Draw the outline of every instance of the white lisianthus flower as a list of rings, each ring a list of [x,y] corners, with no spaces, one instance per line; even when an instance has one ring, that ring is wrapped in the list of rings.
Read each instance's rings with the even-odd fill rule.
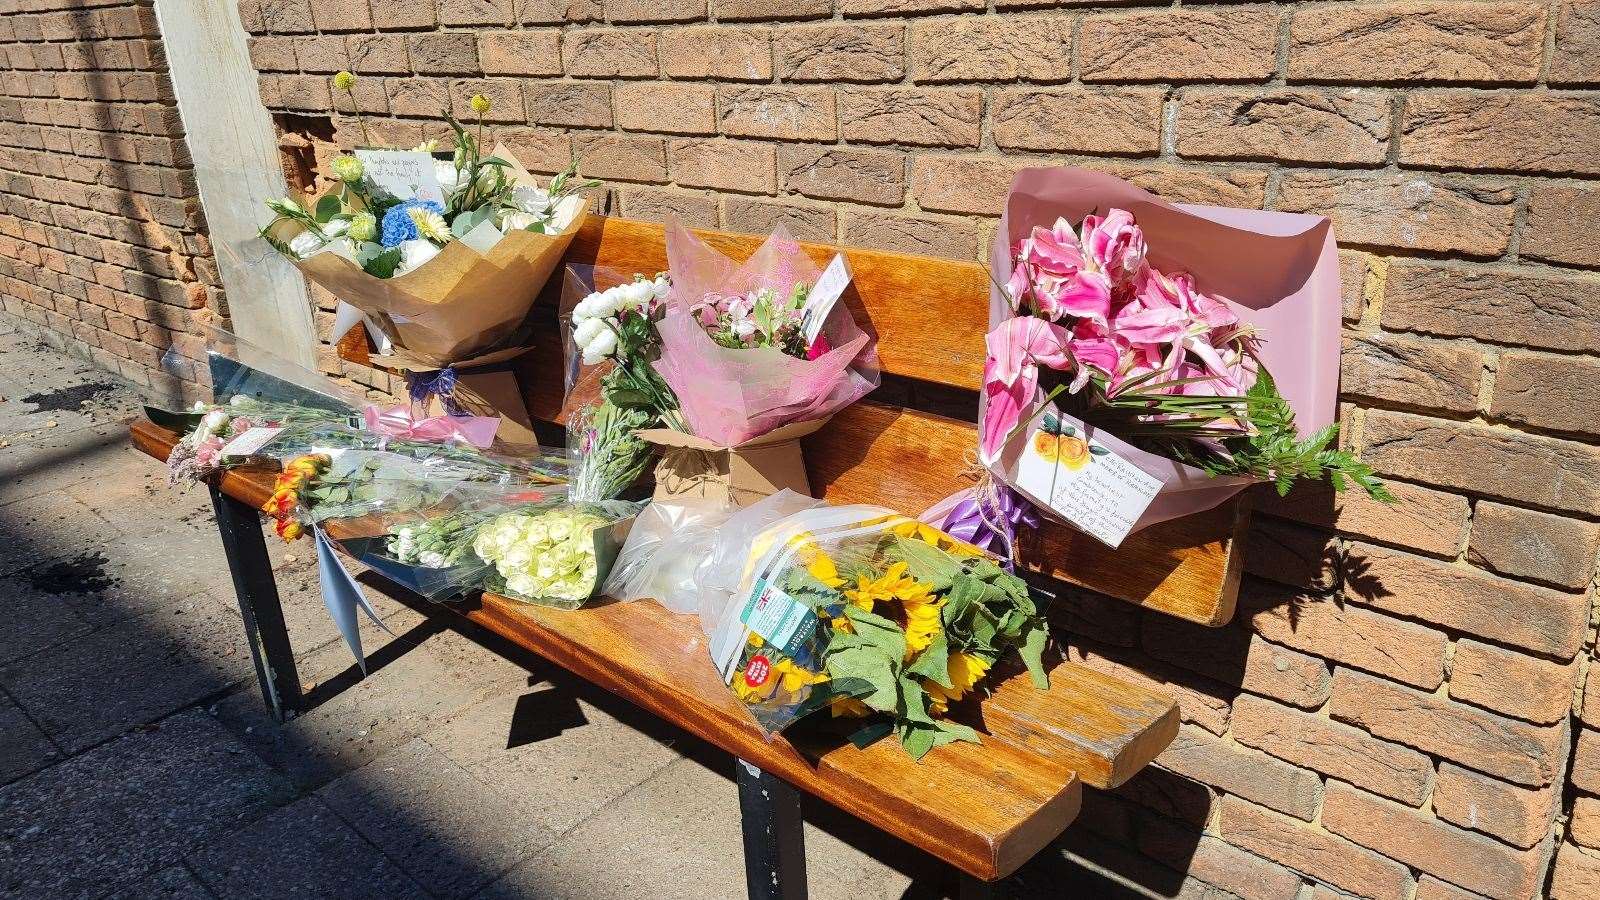
[[[549,213],[551,206],[551,200],[548,192],[543,189],[530,186],[523,185],[513,188],[510,199],[518,210],[542,218]]]
[[[532,214],[524,212],[507,212],[501,216],[501,227],[506,231],[524,230],[540,222],[540,218]]]
[[[448,197],[462,186],[458,180],[459,174],[453,162],[448,160],[435,160],[434,165],[436,179],[439,183],[444,193]]]
[[[314,232],[308,230],[292,237],[288,243],[288,250],[296,257],[304,260],[323,248],[325,241]]]
[[[411,272],[429,261],[440,252],[441,248],[428,239],[419,238],[401,242],[398,246],[401,251],[401,261],[395,272],[396,276]]]
[[[345,234],[349,227],[350,223],[348,219],[333,219],[322,226],[323,234],[329,238],[333,238]]]

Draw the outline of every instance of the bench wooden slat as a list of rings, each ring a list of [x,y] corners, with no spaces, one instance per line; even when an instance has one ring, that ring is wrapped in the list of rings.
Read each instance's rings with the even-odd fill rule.
[[[717,677],[696,618],[672,614],[653,602],[605,603],[578,611],[551,610],[487,594],[477,607],[459,610],[469,619],[895,835],[929,851],[982,879],[1004,877],[1056,837],[1078,812],[1082,784],[1116,787],[1151,761],[1176,733],[1179,713],[1172,699],[1069,662],[1055,663],[1050,692],[1036,691],[1021,673],[1005,679],[980,706],[981,724],[988,733],[982,746],[959,744],[937,749],[919,765],[890,740],[860,750],[822,729],[800,729],[794,743],[782,736],[769,741]],[[220,488],[242,502],[259,506],[271,493],[271,473],[238,468],[222,474]],[[164,460],[177,436],[151,423],[139,421],[130,429],[136,447]]]

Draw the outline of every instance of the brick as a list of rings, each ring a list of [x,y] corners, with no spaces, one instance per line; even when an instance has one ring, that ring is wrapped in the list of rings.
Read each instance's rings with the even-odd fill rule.
[[[1331,696],[1332,676],[1326,662],[1319,658],[1277,646],[1253,636],[1246,660],[1243,689],[1276,699],[1294,706],[1309,709],[1320,707]]]
[[[701,79],[747,81],[768,81],[772,76],[771,31],[765,28],[698,27],[662,30],[657,37],[658,52],[662,75],[676,79]]]
[[[809,26],[792,26],[776,30],[773,39],[773,50],[779,79],[790,82],[887,82],[900,80],[905,73],[904,26],[897,23],[852,23]]]
[[[857,150],[799,145],[779,147],[778,164],[783,189],[819,199],[846,200],[875,205],[900,206],[905,194],[905,155],[896,151]]]
[[[1167,818],[1173,819],[1197,829],[1205,826],[1209,820],[1216,800],[1214,791],[1211,787],[1156,766],[1147,766],[1117,789],[1116,795]]]
[[[1245,572],[1291,586],[1317,590],[1328,590],[1336,585],[1339,575],[1338,547],[1331,533],[1285,521],[1262,517],[1253,521],[1245,542]]]
[[[410,70],[405,37],[400,35],[350,35],[346,38],[348,54],[352,71],[358,74],[405,74]]]
[[[260,15],[265,29],[274,33],[285,34],[312,32],[315,28],[310,0],[260,0]]]
[[[733,195],[724,199],[724,226],[729,230],[748,234],[768,235],[780,226],[786,228],[797,240],[830,243],[836,242],[837,212],[829,206],[815,206],[776,202]]]
[[[1593,388],[1600,379],[1600,365],[1586,359],[1513,351],[1502,354],[1496,375],[1495,392],[1489,411],[1494,418],[1547,430],[1600,435],[1600,400]]]
[[[1231,699],[1237,692],[1169,666],[1144,660],[1135,668],[1081,639],[1066,648],[1068,658],[1074,662],[1097,671],[1111,674],[1172,697],[1179,706],[1181,721],[1197,725],[1218,736],[1226,732],[1231,706]]]
[[[1547,854],[1519,852],[1488,838],[1442,823],[1423,812],[1406,808],[1334,781],[1328,787],[1321,821],[1325,828],[1404,863],[1458,885],[1495,897],[1533,898],[1541,886]]]
[[[1247,695],[1235,700],[1231,733],[1237,741],[1290,763],[1303,766],[1415,807],[1422,803],[1434,766],[1427,756],[1405,747],[1382,741],[1360,729]]]
[[[320,0],[310,6],[315,27],[321,32],[340,31],[359,31],[371,29],[373,25],[373,15],[366,0]]]
[[[1574,799],[1569,822],[1569,836],[1572,841],[1580,845],[1591,848],[1600,848],[1600,797],[1578,796]]]
[[[523,121],[526,113],[521,80],[508,78],[462,80],[454,82],[451,90],[452,114],[460,122],[475,121],[477,115],[470,107],[470,97],[481,95],[490,101],[490,109],[483,117],[486,122],[515,124]]]
[[[1600,98],[1585,94],[1500,91],[1443,91],[1413,93],[1407,97],[1400,136],[1400,164],[1453,169],[1600,175],[1600,157],[1591,151],[1600,141]]]
[[[1429,690],[1442,683],[1447,639],[1443,633],[1319,595],[1297,594],[1289,589],[1249,582],[1241,599],[1250,610],[1250,624],[1264,639]]]
[[[1600,729],[1600,673],[1589,679],[1589,683],[1585,695],[1583,706],[1579,712],[1580,720],[1586,727]]]
[[[915,217],[889,213],[878,213],[847,210],[843,212],[841,242],[848,245],[921,255],[968,260],[974,259],[977,246],[977,230],[969,221]]]
[[[613,23],[678,22],[705,20],[707,12],[707,0],[604,0],[604,9],[607,19]]]
[[[838,5],[840,13],[846,16],[894,15],[919,14],[937,12],[975,12],[984,10],[984,0],[839,0]]]
[[[1560,792],[1553,787],[1536,790],[1515,786],[1445,762],[1440,765],[1433,793],[1434,815],[1447,822],[1493,836],[1517,848],[1530,849],[1545,838],[1556,815]]]
[[[564,32],[562,48],[563,65],[567,75],[575,77],[626,78],[656,77],[658,73],[656,57],[655,32],[648,29],[580,29]]]
[[[832,0],[711,0],[712,7],[719,21],[738,21],[784,19],[789,20],[825,18],[832,14]]]
[[[1600,266],[1600,242],[1593,241],[1589,223],[1600,220],[1600,191],[1581,185],[1535,183],[1531,188],[1522,235],[1520,253],[1525,256],[1557,263],[1586,266]]]
[[[754,142],[716,139],[681,139],[669,142],[668,157],[673,178],[679,185],[746,192],[774,193],[776,189],[776,152],[772,145]]]
[[[1396,174],[1290,173],[1282,181],[1276,207],[1285,211],[1330,215],[1341,243],[1409,250],[1456,253],[1488,257],[1499,256],[1507,250],[1515,213],[1516,191],[1503,183],[1483,183],[1411,173]]]
[[[603,82],[569,81],[528,81],[524,86],[528,120],[541,125],[589,128],[610,128],[613,124],[611,92],[611,85]]]
[[[1254,493],[1255,509],[1276,516],[1291,517],[1311,525],[1334,528],[1342,532],[1400,546],[1429,555],[1455,557],[1460,549],[1469,510],[1468,498],[1401,482],[1389,481],[1386,485],[1399,501],[1392,504],[1373,500],[1362,491],[1335,492],[1324,484],[1300,483],[1285,497],[1279,498],[1274,490],[1260,489]]]
[[[1386,2],[1367,5],[1317,6],[1296,10],[1291,24],[1288,78],[1295,80],[1374,82],[1403,81],[1444,82],[1533,82],[1538,76],[1543,48],[1546,16],[1543,8],[1519,2]]]
[[[482,72],[488,75],[552,76],[562,74],[561,39],[560,32],[554,29],[529,29],[531,30],[481,32],[476,35],[478,55]]]
[[[1600,794],[1600,732],[1591,728],[1582,728],[1578,735],[1570,779],[1570,783],[1577,788],[1589,793]]]
[[[1578,673],[1576,662],[1561,664],[1539,659],[1462,638],[1453,657],[1450,679],[1450,697],[1516,717],[1539,723],[1553,723],[1565,718],[1572,704],[1573,687]]]
[[[667,169],[665,147],[662,139],[621,135],[603,135],[592,137],[579,137],[573,143],[582,160],[585,174],[591,177],[609,181],[614,180],[649,182],[664,182],[667,178]]]
[[[718,89],[718,110],[722,132],[730,136],[791,140],[831,141],[838,137],[833,89],[826,88],[794,87],[738,87]]]
[[[1478,387],[1483,368],[1482,356],[1474,347],[1379,334],[1346,336],[1341,357],[1341,394],[1387,403],[1464,413],[1477,409]]]
[[[601,0],[520,0],[511,4],[516,20],[513,24],[558,25],[568,23],[595,22],[605,18]]]
[[[1072,73],[1072,16],[1050,15],[1042,16],[975,16],[912,22],[907,37],[911,78],[918,83],[1004,81],[1068,81]]]
[[[1418,881],[1418,886],[1413,900],[1484,900],[1482,895],[1471,892],[1425,874]]]
[[[1330,710],[1332,717],[1364,728],[1378,737],[1397,742],[1520,785],[1538,788],[1552,782],[1564,762],[1567,729],[1563,725],[1544,727],[1521,722],[1341,668],[1336,671]]]
[[[1482,501],[1476,507],[1468,553],[1469,560],[1494,572],[1577,590],[1587,587],[1595,572],[1597,555],[1600,551],[1600,525]]]
[[[926,146],[976,147],[980,142],[982,93],[970,90],[892,88],[888,89],[854,89],[841,93],[838,98],[838,111],[842,138],[853,143],[887,143]]]
[[[718,222],[716,197],[708,194],[658,189],[630,187],[620,191],[622,214],[628,218],[643,221],[658,222],[679,221],[691,227],[715,228]]]
[[[620,82],[613,86],[613,110],[617,126],[625,130],[707,135],[716,133],[715,90],[709,86],[669,82]]]
[[[260,72],[291,72],[297,69],[293,38],[251,38],[249,42],[249,52],[252,65]]]
[[[508,0],[437,0],[438,10],[438,23],[442,26],[470,26],[495,25],[504,26],[510,23],[510,5]]]
[[[1129,181],[1139,187],[1175,202],[1230,206],[1255,209],[1263,208],[1267,180],[1265,172],[1250,170],[1228,170],[1220,171],[1161,165],[1147,165],[1111,160],[1093,160],[1087,167],[1108,172]]]
[[[1364,433],[1367,446],[1362,457],[1382,473],[1451,488],[1469,490],[1513,502],[1590,515],[1600,514],[1600,448],[1493,427],[1441,421],[1403,413],[1373,410],[1366,417]]]
[[[1296,896],[1300,886],[1300,876],[1289,869],[1237,848],[1213,836],[1198,833],[1195,829],[1160,819],[1153,819],[1139,828],[1138,847],[1141,852],[1175,869],[1245,900],[1273,900]]]
[[[1273,696],[1306,708],[1316,708],[1326,701],[1331,687],[1331,675],[1324,660],[1274,645],[1242,629],[1213,629],[1195,625],[1163,615],[1145,614],[1141,631],[1141,645],[1152,656],[1176,666],[1196,672],[1223,684]]]
[[[1498,641],[1569,660],[1580,646],[1587,622],[1587,602],[1582,596],[1519,583],[1474,570],[1367,544],[1354,544],[1348,550],[1347,565],[1352,574],[1344,593],[1349,600],[1472,634],[1493,635]]]
[[[923,210],[996,216],[1000,214],[1015,173],[1026,166],[1025,161],[976,156],[914,154],[911,159],[909,180],[912,196]]]
[[[1406,866],[1337,835],[1311,828],[1236,797],[1229,796],[1222,799],[1218,828],[1221,838],[1228,843],[1364,897],[1395,898],[1408,896],[1413,881]]]
[[[996,145],[1005,150],[1048,150],[1108,154],[1153,155],[1159,150],[1163,97],[1163,90],[1142,88],[1110,89],[1071,88],[1054,90],[1009,90],[996,93],[991,101],[991,126]],[[1072,127],[1061,127],[1062,122],[1073,122]]]
[[[1390,266],[1383,320],[1385,328],[1410,330],[1445,336],[1462,336],[1557,350],[1587,350],[1600,341],[1600,279],[1580,275],[1564,276],[1511,268],[1439,267],[1405,261]]]
[[[1176,126],[1178,155],[1186,157],[1225,159],[1272,159],[1295,162],[1353,164],[1377,164],[1386,159],[1390,126],[1390,101],[1385,93],[1368,90],[1329,91],[1296,88],[1292,89],[1187,91],[1181,99]]]
[[[451,108],[452,96],[450,83],[441,79],[396,79],[390,78],[383,81],[391,113],[396,116],[439,117],[440,113]]]
[[[1557,6],[1556,36],[1548,77],[1551,84],[1593,84],[1600,81],[1600,4],[1592,0],[1565,0]]]
[[[1600,894],[1600,853],[1585,851],[1572,844],[1563,844],[1557,853],[1550,888],[1549,900],[1590,900]]]
[[[1171,744],[1157,757],[1156,763],[1164,768],[1283,813],[1308,821],[1314,817],[1321,796],[1321,781],[1313,772],[1283,762],[1260,752],[1228,743],[1194,726],[1183,726]]]
[[[1080,40],[1081,78],[1085,81],[1149,81],[1170,82],[1267,80],[1276,69],[1278,16],[1267,8],[1253,7],[1241,9],[1182,9],[1090,16],[1083,21]]]
[[[410,63],[414,71],[432,76],[456,74],[471,74],[477,72],[479,66],[476,35],[464,32],[435,32],[422,34],[409,35],[408,42]]]

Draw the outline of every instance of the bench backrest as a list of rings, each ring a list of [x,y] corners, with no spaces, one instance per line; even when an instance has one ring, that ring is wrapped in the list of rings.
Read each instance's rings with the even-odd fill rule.
[[[913,516],[968,483],[960,477],[976,444],[976,393],[981,386],[990,276],[979,264],[844,247],[855,280],[844,297],[858,321],[876,332],[885,386],[803,442],[812,489],[830,502],[874,502]],[[1238,547],[1249,516],[1242,501],[1133,533],[1116,552],[1069,528],[1047,523],[1024,556],[1042,574],[1195,622],[1218,626],[1232,618],[1239,582]],[[567,262],[648,274],[667,269],[663,225],[590,215],[567,254]],[[533,339],[535,350],[519,362],[531,416],[553,422],[561,416],[561,340],[551,309],[559,302],[562,278],[556,277],[542,296]],[[765,238],[697,230],[712,247],[738,260],[751,255]],[[841,248],[804,243],[805,250],[821,267]],[[341,346],[348,359],[364,356],[363,347]]]

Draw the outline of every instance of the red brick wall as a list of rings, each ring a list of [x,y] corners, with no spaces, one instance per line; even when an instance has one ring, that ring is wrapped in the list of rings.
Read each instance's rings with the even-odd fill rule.
[[[216,273],[150,0],[0,0],[0,301],[11,318],[29,323],[56,345],[67,348],[136,383],[166,394],[177,394],[194,372],[185,358],[161,359],[173,345],[193,357],[199,342],[189,334],[192,310],[221,304]]]
[[[355,138],[348,99],[329,95],[328,74],[349,67],[363,111],[395,143],[442,135],[436,112],[480,91],[494,98],[499,134],[531,168],[553,172],[578,153],[587,173],[607,180],[616,212],[760,233],[781,221],[806,238],[981,260],[1013,170],[1057,160],[1111,171],[1177,200],[1330,214],[1345,252],[1344,438],[1391,479],[1403,504],[1390,509],[1356,497],[1261,498],[1239,620],[1211,631],[1093,597],[1074,598],[1074,657],[1166,688],[1183,704],[1184,732],[1155,767],[1115,793],[1093,795],[1065,847],[1163,895],[1210,896],[1208,885],[1245,898],[1368,897],[1593,897],[1600,889],[1600,675],[1582,699],[1595,645],[1593,607],[1600,515],[1600,3],[1592,1],[1097,5],[1027,0],[385,0],[242,0],[265,103],[297,128],[330,115],[337,141]],[[36,68],[72,69],[38,44],[77,41],[63,27],[17,28],[44,15],[0,20],[7,72],[7,172],[7,307],[76,329],[84,325],[57,300],[86,257],[32,200],[51,157],[22,142],[60,134],[87,101],[54,100]],[[133,237],[151,230],[198,243],[184,196],[140,188],[154,224],[123,220],[116,247],[159,249]],[[180,179],[182,165],[114,154],[73,155],[85,167],[105,156]],[[70,182],[77,216],[99,209],[97,176]],[[109,105],[167,109],[157,101],[114,100]],[[174,152],[174,121],[154,141]],[[154,283],[185,287],[180,269]]]

